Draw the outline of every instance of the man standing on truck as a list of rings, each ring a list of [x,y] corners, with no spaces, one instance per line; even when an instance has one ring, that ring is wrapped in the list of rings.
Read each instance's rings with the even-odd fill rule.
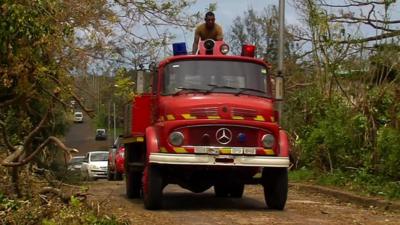
[[[222,27],[219,25],[215,23],[215,15],[214,13],[210,11],[205,14],[205,23],[203,23],[197,26],[195,30],[195,34],[194,39],[192,50],[192,54],[196,54],[198,49],[198,44],[200,40],[204,40],[211,39],[217,41],[219,41],[223,40],[223,34]]]

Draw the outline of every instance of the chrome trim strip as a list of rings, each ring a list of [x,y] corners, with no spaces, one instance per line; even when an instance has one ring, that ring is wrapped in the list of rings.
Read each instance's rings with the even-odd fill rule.
[[[190,165],[227,166],[238,166],[261,167],[289,167],[289,157],[261,156],[243,156],[225,155],[185,154],[154,153],[151,152],[149,162],[159,164],[182,165]],[[234,162],[226,163],[220,162],[216,162],[216,159],[223,159],[225,158],[232,158]]]
[[[242,125],[236,124],[229,124],[220,123],[216,124],[204,124],[188,125],[177,128],[178,129],[188,128],[197,127],[235,127],[248,128],[253,129],[267,131],[265,132],[271,133],[271,131],[267,129],[262,128],[253,126]],[[267,122],[263,122],[266,123],[276,124],[277,123]],[[202,120],[204,119],[200,119],[198,120]],[[207,120],[209,119],[205,119],[203,120]],[[170,122],[169,120],[168,122]]]

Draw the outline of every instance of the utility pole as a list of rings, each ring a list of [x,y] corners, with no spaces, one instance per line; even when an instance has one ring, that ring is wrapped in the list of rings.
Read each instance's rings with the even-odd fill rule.
[[[107,130],[108,128],[107,133],[109,133],[111,129],[111,101],[109,101],[108,104],[108,125]]]
[[[113,104],[113,141],[114,139],[113,143],[115,142],[116,138],[116,107],[114,102]]]
[[[278,73],[275,79],[276,91],[276,95],[275,97],[277,101],[277,105],[279,116],[279,123],[281,122],[283,106],[283,76],[284,72],[283,69],[284,47],[284,30],[285,23],[284,25],[285,15],[285,0],[279,0],[279,33],[278,54]]]

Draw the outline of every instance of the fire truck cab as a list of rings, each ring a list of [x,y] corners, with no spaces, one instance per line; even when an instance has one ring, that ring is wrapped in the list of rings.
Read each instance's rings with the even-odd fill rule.
[[[278,111],[274,108],[275,99],[273,95],[268,63],[254,57],[255,46],[245,45],[240,56],[228,55],[229,46],[221,41],[206,40],[199,43],[199,55],[187,55],[184,43],[174,45],[174,55],[162,61],[152,73],[151,92],[137,95],[126,109],[125,132],[124,142],[125,148],[126,193],[129,198],[143,198],[145,209],[158,209],[162,207],[164,187],[169,184],[176,184],[195,193],[201,193],[213,187],[216,197],[242,198],[245,184],[263,184],[266,204],[269,208],[283,210],[286,202],[288,189],[289,148],[287,134],[279,125]]]

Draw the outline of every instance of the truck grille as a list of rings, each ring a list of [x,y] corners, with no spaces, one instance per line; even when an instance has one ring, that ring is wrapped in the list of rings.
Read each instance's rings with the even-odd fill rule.
[[[199,146],[225,146],[248,147],[254,147],[258,146],[259,134],[259,130],[254,128],[249,127],[231,126],[197,126],[195,127],[189,127],[189,138],[187,139],[190,143],[185,143],[185,145]],[[225,140],[221,141],[222,140],[218,141],[217,133],[221,128],[226,128],[231,132],[228,134],[232,136],[230,141]],[[244,135],[245,137],[239,138]]]

